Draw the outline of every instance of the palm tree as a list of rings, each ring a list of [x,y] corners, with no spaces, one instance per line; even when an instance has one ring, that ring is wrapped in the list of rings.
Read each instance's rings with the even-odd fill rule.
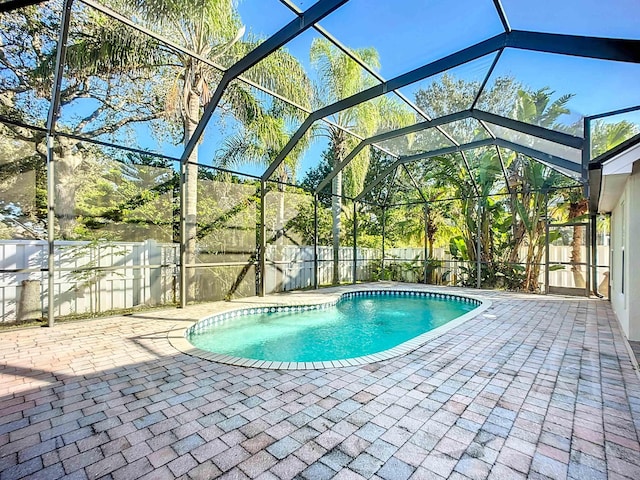
[[[512,227],[515,234],[512,238],[509,263],[520,263],[520,248],[526,244],[525,274],[522,289],[529,291],[537,291],[540,266],[544,252],[544,239],[546,216],[553,188],[562,184],[567,179],[563,175],[539,162],[513,153],[507,161],[511,162],[508,168],[510,174],[511,188],[510,202],[513,220]]]
[[[273,99],[270,106],[267,110],[263,110],[260,105],[256,104],[254,117],[245,122],[242,131],[225,139],[221,148],[216,155],[217,163],[226,168],[231,168],[247,163],[266,167],[275,159],[285,146],[291,136],[286,125],[291,120],[301,120],[301,111],[277,99]],[[265,245],[271,242],[278,246],[283,246],[286,234],[286,201],[285,184],[291,182],[295,179],[298,165],[311,137],[311,132],[307,132],[300,140],[274,172],[277,182],[277,193],[275,194],[277,202],[276,217],[269,227],[265,225],[265,233],[270,230],[274,233],[272,238],[267,234],[265,241]],[[277,261],[281,261],[282,249],[278,249],[271,259]],[[295,208],[301,211],[305,211],[305,202],[296,202]],[[276,266],[276,277],[282,277],[280,269]],[[312,92],[309,87],[307,98],[311,98]]]
[[[318,74],[318,95],[323,104],[330,104],[353,95],[375,84],[375,80],[355,61],[343,53],[328,40],[315,39],[311,46],[310,53],[311,61]],[[332,116],[333,122],[364,137],[373,136],[382,126],[399,127],[404,126],[414,121],[414,115],[397,103],[389,101],[386,97],[381,97],[341,111]],[[342,197],[343,193],[352,194],[361,190],[369,165],[369,155],[366,149],[354,158],[344,172],[347,178],[343,178],[343,172],[339,171],[332,181],[332,194],[333,284],[339,284],[339,256],[341,221]],[[323,134],[328,136],[334,168],[342,162],[349,152],[357,144],[357,139],[335,125],[326,124]],[[378,52],[372,48],[364,48],[353,51],[363,62],[373,68],[379,68]]]
[[[497,180],[503,177],[500,162],[495,149],[484,149],[465,152],[468,169],[460,155],[433,158],[428,162],[433,166],[428,175],[434,178],[437,186],[441,189],[456,192],[452,196],[464,199],[450,203],[459,215],[449,212],[450,221],[457,226],[457,234],[453,241],[454,249],[460,257],[471,262],[477,260],[478,226],[480,227],[481,258],[489,274],[496,260],[495,240],[497,225],[502,219],[501,205],[490,201],[486,196],[495,192]],[[445,73],[441,78],[424,89],[418,90],[415,95],[416,104],[424,111],[437,118],[450,113],[467,109],[472,105],[480,87],[480,82],[456,78],[450,73]],[[501,77],[496,79],[494,86],[484,91],[479,104],[482,109],[498,114],[506,116],[514,109],[520,86],[512,77]],[[486,137],[486,132],[477,122],[467,119],[447,125],[442,129],[451,137],[461,144]],[[422,174],[422,184],[426,181],[426,176]],[[430,147],[437,148],[438,144]],[[474,177],[471,182],[470,175]]]
[[[201,56],[229,64],[252,49],[257,42],[235,42],[239,28],[239,20],[232,0],[193,0],[178,3],[166,0],[157,2],[141,2],[148,20],[155,21],[159,16],[168,20],[164,26],[170,35],[173,31],[185,40],[188,47]],[[193,134],[201,115],[201,106],[208,101],[212,84],[217,79],[215,70],[189,57],[182,57],[182,71],[178,71],[176,86],[181,95],[175,95],[184,127],[184,140],[185,146]],[[270,56],[245,74],[264,86],[270,87],[301,105],[309,105],[309,83],[303,70],[295,59],[282,50]],[[235,116],[266,145],[266,149],[272,151],[282,145],[283,124],[262,111],[252,95],[238,84],[233,84],[227,92],[227,99]],[[195,263],[197,232],[197,189],[198,167],[197,151],[193,150],[185,172],[186,196],[183,214],[186,220],[184,247],[186,251],[186,264]],[[188,293],[189,300],[195,298],[195,286],[191,286]],[[193,284],[192,274],[187,280],[187,285]]]
[[[543,253],[543,239],[546,205],[548,198],[548,193],[553,187],[566,182],[566,177],[538,162],[531,160],[519,153],[514,153],[507,161],[507,173],[511,191],[512,233],[511,251],[508,260],[510,264],[520,263],[520,250],[526,239],[527,249],[525,277],[523,288],[530,291],[537,291],[541,260]],[[574,94],[563,95],[552,101],[554,93],[548,86],[534,91],[520,89],[515,107],[515,116],[518,120],[557,130],[570,130],[573,128],[557,123],[560,116],[570,113],[567,104]],[[519,143],[517,134],[514,142],[527,145],[527,139],[523,138]]]
[[[598,120],[591,124],[591,157],[594,158],[602,154],[620,144],[638,133],[638,128],[636,124],[625,120],[615,123],[606,123],[602,120]]]
[[[551,102],[552,96],[556,93],[548,87],[544,87],[534,91],[519,89],[516,107],[516,118],[521,121],[534,124],[542,127],[560,130],[574,129],[576,126],[569,126],[558,124],[558,118],[563,115],[570,113],[567,104],[575,94],[565,94]]]
[[[182,143],[186,145],[192,136],[201,117],[203,107],[209,100],[216,83],[220,78],[221,71],[185,53],[171,51],[165,46],[130,29],[123,29],[113,36],[111,23],[105,22],[101,26],[104,32],[78,52],[84,52],[83,56],[78,55],[78,61],[89,67],[99,62],[107,70],[133,68],[147,68],[162,65],[164,77],[155,79],[166,84],[165,115],[182,127]],[[240,40],[244,32],[233,0],[187,0],[180,2],[169,0],[159,0],[152,2],[138,0],[133,2],[114,2],[118,9],[144,26],[160,33],[166,38],[176,39],[180,44],[201,57],[223,65],[231,65],[257,45],[258,39]],[[273,149],[282,143],[283,118],[302,115],[300,111],[293,113],[293,109],[280,109],[286,113],[278,119],[264,111],[251,88],[240,82],[234,82],[229,86],[219,110],[232,115],[264,142],[267,149]],[[247,77],[263,86],[274,90],[300,105],[310,107],[309,82],[302,68],[296,60],[283,49],[269,56],[245,73]],[[194,149],[185,168],[185,179],[183,213],[186,227],[183,240],[186,264],[194,264],[196,260],[198,188],[198,150]],[[187,300],[195,300],[196,293],[194,269],[187,269]],[[145,56],[145,52],[153,52],[153,56]]]
[[[591,140],[592,138],[591,155],[595,157],[611,149],[637,133],[637,127],[632,123],[625,121],[611,124],[597,121],[592,124]],[[575,224],[572,237],[570,261],[575,287],[585,288],[585,280],[580,267],[582,260],[582,246],[584,242],[584,227]],[[563,192],[563,197],[568,206],[568,223],[576,222],[588,212],[588,199],[583,196],[582,189],[570,189]]]

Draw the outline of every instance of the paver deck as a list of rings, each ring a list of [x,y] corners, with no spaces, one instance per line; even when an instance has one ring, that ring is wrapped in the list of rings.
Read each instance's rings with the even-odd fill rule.
[[[224,303],[57,325],[54,329],[36,328],[0,332],[0,480],[22,478],[264,478],[484,479],[550,478],[555,479],[640,478],[640,382],[609,304],[601,300],[443,288],[439,290],[485,296],[493,302],[490,309],[406,355],[372,364],[321,370],[267,370],[224,365],[179,352],[169,344],[167,333],[202,316],[232,307]],[[266,298],[273,303],[297,301],[311,292]],[[265,299],[247,299],[232,305],[254,304]]]

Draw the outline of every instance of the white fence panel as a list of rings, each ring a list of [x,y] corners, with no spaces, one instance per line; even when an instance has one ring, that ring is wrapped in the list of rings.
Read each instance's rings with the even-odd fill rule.
[[[314,287],[314,252],[312,246],[279,246],[269,245],[266,255],[267,260],[266,267],[265,292],[270,293]],[[333,278],[333,247],[321,246],[317,248],[318,254],[318,285],[331,285]],[[380,256],[375,249],[362,248],[357,250],[357,279],[361,281],[371,280],[372,264]],[[353,281],[353,247],[339,247],[339,277],[341,282],[346,283]]]
[[[46,265],[47,243],[39,241],[0,241],[0,269],[4,271],[0,276],[0,297],[2,301],[1,312],[3,321],[13,321],[16,317],[17,300],[22,290],[22,282],[28,280],[40,281],[41,289],[41,297],[44,293],[43,288],[47,273],[41,271]]]
[[[424,260],[424,248],[392,248],[385,251],[385,266],[390,267],[394,264],[412,264],[416,265]],[[446,274],[446,283],[454,283],[460,278],[461,272],[459,267],[464,262],[459,262],[452,258],[448,252],[441,248],[435,248],[433,258],[442,261],[442,266],[437,269],[441,275]],[[551,286],[564,287],[578,287],[570,265],[565,265],[561,268],[549,271],[549,282]],[[550,245],[549,250],[549,256],[550,264],[569,263],[571,258],[571,247],[564,245]],[[609,268],[609,247],[599,245],[597,249],[598,263],[600,267],[598,271],[598,285],[607,279]],[[588,256],[587,248],[582,246],[581,251],[582,263],[586,263]],[[544,265],[540,271],[539,283],[544,286],[545,278]],[[581,278],[586,280],[587,270],[586,266],[580,266]],[[408,268],[403,281],[414,281]],[[527,249],[523,247],[520,253],[521,258],[526,258]]]
[[[143,305],[159,305],[174,302],[176,295],[175,265],[178,257],[178,246],[173,244],[158,244],[154,241],[138,242],[113,242],[109,243],[57,241],[54,252],[55,270],[54,279],[55,315],[64,316],[111,311]],[[2,322],[16,321],[16,306],[20,297],[22,280],[34,280],[40,282],[41,304],[43,316],[48,307],[47,254],[49,245],[44,241],[0,241],[0,298],[2,302]]]
[[[62,316],[110,311],[142,305],[160,305],[176,302],[177,280],[175,274],[179,256],[179,247],[175,244],[158,244],[154,241],[138,242],[112,242],[108,243],[59,241],[55,243],[55,315]],[[47,309],[47,243],[43,241],[0,240],[0,294],[2,322],[16,321],[16,306],[21,293],[23,280],[39,281],[43,314]],[[314,254],[312,246],[281,246],[271,245],[267,248],[266,293],[307,288],[314,286]],[[385,250],[385,267],[390,268],[395,264],[400,265],[404,281],[421,281],[410,266],[420,267],[424,259],[424,248],[394,248]],[[434,257],[442,262],[431,279],[437,283],[455,283],[460,277],[460,262],[455,261],[443,248],[434,250]],[[357,281],[370,281],[380,264],[381,250],[360,247],[357,251]],[[329,246],[318,246],[318,285],[330,285],[333,279],[333,248]],[[353,247],[341,247],[339,251],[339,276],[341,282],[353,282]],[[550,285],[574,288],[574,277],[568,264],[563,269],[550,272]],[[570,262],[570,246],[550,246],[550,262]],[[608,246],[598,246],[599,265],[608,265],[609,255]],[[608,267],[600,267],[598,283],[602,282],[608,271]],[[539,281],[544,285],[544,267]],[[583,247],[582,258],[586,260],[587,252]]]
[[[563,287],[584,288],[584,285],[576,285],[574,276],[570,265],[564,265],[562,269],[550,271],[549,276],[549,282],[551,286]],[[598,269],[598,285],[602,282],[608,274],[609,268],[609,246],[597,246],[598,265],[603,266]],[[569,263],[571,259],[571,247],[567,246],[559,246],[551,245],[549,251],[549,257],[551,265],[555,262],[564,263]],[[586,280],[586,275],[590,274],[587,270],[586,264],[578,267],[581,274],[582,280]],[[581,249],[581,255],[582,263],[586,263],[588,256],[586,246]],[[544,285],[544,275],[539,281]]]

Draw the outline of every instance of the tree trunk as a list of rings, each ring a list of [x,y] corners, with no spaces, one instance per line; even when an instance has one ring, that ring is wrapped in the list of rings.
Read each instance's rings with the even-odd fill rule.
[[[517,219],[517,213],[516,202],[518,201],[517,194],[511,194],[511,207],[513,235],[511,244],[512,246],[511,250],[508,256],[508,263],[513,264],[520,263],[520,249],[524,240],[526,229],[523,221]]]
[[[186,264],[195,264],[196,260],[197,234],[198,169],[197,163],[198,159],[197,146],[189,158],[189,162],[186,166],[185,179],[185,210],[184,214],[185,220],[185,237],[184,241],[185,249],[185,258]],[[191,91],[188,96],[188,115],[185,121],[185,146],[193,134],[200,116],[200,101],[198,95]],[[193,301],[197,299],[196,271],[193,267],[186,270],[186,283],[187,301]]]
[[[82,181],[78,171],[83,159],[81,154],[73,151],[74,144],[76,143],[61,137],[58,140],[58,147],[55,151],[56,154],[55,159],[55,207],[59,230],[61,238],[66,240],[74,238],[74,230],[77,224],[75,211],[76,203],[76,193]]]
[[[286,175],[280,175],[279,180],[284,183],[279,183],[277,191],[278,199],[278,207],[276,225],[275,233],[276,235],[276,244],[279,248],[284,246],[285,224],[285,188],[284,184],[287,180]],[[281,254],[282,247],[279,250],[279,254]]]
[[[525,291],[532,292],[536,291],[537,282],[537,278],[535,261],[536,251],[534,243],[529,243],[527,250],[527,259],[525,271],[525,279],[523,287]]]
[[[531,265],[529,284],[529,291],[538,292],[540,289],[538,279],[539,279],[541,263],[545,248],[540,242],[541,239],[544,232],[544,223],[539,223],[536,232],[536,243],[534,248],[533,261]]]
[[[333,269],[332,284],[336,285],[340,283],[339,255],[341,226],[342,195],[343,185],[343,172],[341,169],[332,180],[332,228],[333,250]],[[333,168],[335,169],[337,165],[341,164],[345,154],[344,150],[345,148],[344,132],[340,130],[335,130],[333,134],[332,148],[333,150]]]
[[[433,258],[434,244],[434,235],[430,233],[429,234],[427,238],[428,250],[428,258],[431,259]]]
[[[284,243],[285,227],[285,188],[283,183],[278,183],[276,196],[277,194],[278,208],[274,231],[275,239],[275,254],[273,259],[277,262],[281,262],[285,259],[283,255],[285,242]],[[276,263],[275,268],[276,279],[275,280],[275,287],[276,291],[284,291],[284,287],[285,275],[283,271],[284,264]],[[279,178],[280,182],[286,182],[286,176],[281,174]]]
[[[341,210],[342,204],[341,200],[342,184],[342,170],[332,179],[332,220],[333,256],[333,276],[332,283],[335,285],[340,284],[339,265],[340,231],[341,231]]]
[[[583,227],[577,226],[573,226],[573,236],[571,244],[571,253],[570,260],[572,273],[575,287],[580,288],[585,288],[585,281],[580,264],[582,261],[582,254],[581,249],[584,237]]]
[[[578,288],[585,288],[586,284],[582,271],[580,263],[582,263],[582,247],[584,240],[584,227],[577,225],[573,227],[573,233],[571,245],[571,253],[570,257],[571,269],[574,281],[574,286]],[[573,221],[587,212],[588,205],[586,199],[581,199],[576,202],[572,202],[569,206],[569,222]]]
[[[481,210],[481,249],[481,260],[485,263],[488,269],[494,260],[493,243],[493,233],[491,229],[490,213],[486,205],[482,205]]]
[[[466,235],[463,235],[467,250],[468,262],[476,262],[477,258],[477,222],[475,205],[471,204],[468,199],[463,202],[463,209],[462,211],[465,218],[466,231]]]
[[[23,280],[21,283],[21,288],[19,291],[16,313],[16,322],[24,322],[42,319],[41,290],[41,285],[39,280]]]

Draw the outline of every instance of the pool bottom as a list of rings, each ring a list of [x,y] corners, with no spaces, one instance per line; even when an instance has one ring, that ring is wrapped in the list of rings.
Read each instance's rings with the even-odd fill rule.
[[[289,299],[298,305],[267,305],[268,298],[263,299],[265,304],[232,310],[207,317],[193,324],[187,330],[177,329],[169,333],[169,340],[173,346],[184,353],[217,362],[239,366],[270,369],[318,369],[348,367],[378,362],[408,353],[450,330],[475,317],[490,307],[491,302],[464,295],[427,290],[407,289],[363,289],[359,286],[345,292],[345,287],[338,287],[338,292],[325,290],[321,292],[308,295],[312,300],[304,304],[305,293],[278,295],[269,298],[281,301]],[[205,329],[210,325],[235,319],[239,316],[279,311],[292,313],[310,310],[321,310],[335,305],[341,298],[345,298],[375,295],[445,298],[466,302],[476,306],[473,310],[452,320],[441,326],[417,336],[386,350],[373,354],[338,360],[298,362],[259,360],[206,351],[193,346],[187,339],[191,332]],[[328,302],[317,301],[320,296],[330,297]]]

